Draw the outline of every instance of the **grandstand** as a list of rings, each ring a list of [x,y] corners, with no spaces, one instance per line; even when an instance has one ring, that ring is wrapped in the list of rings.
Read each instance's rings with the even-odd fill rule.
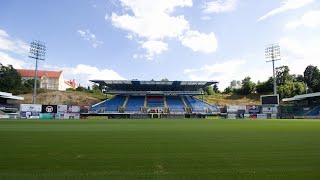
[[[20,101],[24,100],[24,98],[22,97],[12,95],[12,93],[2,92],[0,92],[0,118],[16,118],[17,116],[17,112],[19,111]]]
[[[282,100],[284,104],[281,108],[281,113],[285,116],[301,117],[314,118],[319,118],[320,116],[320,92],[316,92],[318,93],[313,93],[301,95],[298,95],[291,98],[286,98]]]
[[[203,95],[203,91],[200,90],[217,83],[219,83],[214,81],[159,81],[117,80],[92,80],[90,81],[96,83],[105,88],[104,93],[114,95],[111,99],[103,101],[92,106],[89,111],[89,114],[94,115],[106,115],[111,118],[203,118],[207,116],[218,115],[220,110],[215,106],[207,103],[197,98],[198,95]]]

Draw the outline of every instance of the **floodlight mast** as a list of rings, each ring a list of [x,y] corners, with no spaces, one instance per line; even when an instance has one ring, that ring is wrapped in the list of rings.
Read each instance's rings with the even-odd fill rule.
[[[277,95],[276,78],[275,71],[275,67],[274,62],[277,61],[281,60],[280,49],[280,48],[279,44],[271,44],[267,46],[265,50],[265,55],[266,59],[269,59],[265,62],[272,62],[273,66],[273,73],[274,89],[274,95]]]
[[[32,41],[30,45],[30,53],[29,57],[35,59],[36,61],[35,69],[34,80],[34,85],[33,102],[31,103],[36,104],[36,98],[37,80],[37,76],[38,78],[37,72],[38,64],[38,60],[40,60],[44,61],[45,59],[46,48],[45,43],[38,41]]]

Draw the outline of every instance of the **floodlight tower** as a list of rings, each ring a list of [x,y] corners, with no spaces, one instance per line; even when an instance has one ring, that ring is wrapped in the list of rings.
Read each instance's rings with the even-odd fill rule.
[[[37,76],[38,78],[37,72],[38,64],[38,60],[40,60],[44,61],[45,59],[46,48],[45,43],[38,41],[32,41],[30,45],[30,53],[29,57],[35,59],[36,61],[35,69],[34,80],[34,87],[33,100],[33,104],[37,103],[36,102],[36,98],[37,80]]]
[[[276,80],[275,71],[275,67],[274,62],[277,61],[281,60],[280,50],[280,46],[277,44],[271,44],[267,46],[265,50],[265,56],[267,60],[266,62],[272,62],[273,66],[273,72],[274,88],[274,95],[278,94],[277,93]]]

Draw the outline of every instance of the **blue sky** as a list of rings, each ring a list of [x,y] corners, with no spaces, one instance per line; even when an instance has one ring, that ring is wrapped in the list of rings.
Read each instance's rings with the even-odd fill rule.
[[[89,79],[135,79],[146,80],[167,78],[171,80],[215,80],[220,81],[220,89],[223,90],[233,80],[240,80],[249,75],[254,81],[265,80],[272,75],[272,63],[265,63],[264,52],[266,45],[273,43],[279,43],[281,47],[282,61],[276,63],[276,66],[288,65],[292,73],[302,74],[306,66],[312,64],[320,67],[320,57],[319,53],[320,41],[320,1],[314,0],[224,0],[130,0],[89,0],[67,1],[31,0],[27,1],[15,0],[2,0],[0,4],[0,64],[11,64],[17,68],[34,69],[34,60],[28,58],[28,46],[32,40],[39,40],[45,42],[47,46],[46,62],[40,62],[39,69],[52,70],[63,70],[65,79],[75,79],[83,85],[89,85]]]

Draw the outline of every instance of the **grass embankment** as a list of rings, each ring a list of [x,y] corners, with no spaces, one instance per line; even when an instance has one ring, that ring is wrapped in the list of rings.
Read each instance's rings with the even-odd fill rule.
[[[258,94],[241,95],[227,94],[217,94],[215,95],[209,95],[211,96],[205,95],[203,96],[203,100],[212,104],[224,106],[225,105],[261,105],[260,99],[260,95]],[[202,99],[202,96],[198,96],[199,99]]]
[[[42,92],[37,94],[37,103],[42,104],[71,104],[88,105],[92,105],[102,101],[102,100],[106,99],[106,95],[102,93],[93,93],[78,91],[58,91],[46,90]],[[31,94],[26,94],[18,95],[25,98],[23,102],[21,103],[32,103],[32,98],[33,94],[29,93]],[[108,98],[112,97],[108,95]]]
[[[200,179],[315,179],[320,177],[320,121],[314,120],[258,120],[168,119],[154,120],[156,119],[136,120],[131,119],[105,120],[91,119],[87,120],[0,120],[0,179],[122,179],[126,178],[135,179],[187,179],[191,178]]]

